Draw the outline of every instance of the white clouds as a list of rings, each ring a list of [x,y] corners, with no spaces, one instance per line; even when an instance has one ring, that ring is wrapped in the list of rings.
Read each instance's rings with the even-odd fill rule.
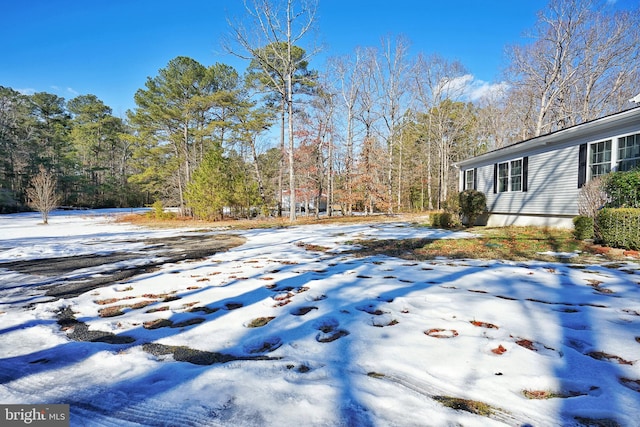
[[[60,96],[65,97],[70,96],[75,97],[79,95],[80,93],[71,87],[61,88],[62,87],[55,85],[53,85],[49,87],[52,89],[54,93],[58,94]]]
[[[474,101],[485,98],[489,98],[500,97],[504,95],[509,87],[508,83],[504,82],[492,83],[480,80],[474,80],[471,85],[469,89],[468,96],[469,100]]]
[[[504,82],[493,83],[477,79],[471,74],[466,74],[461,76],[444,80],[441,85],[440,89],[443,96],[450,99],[457,99],[466,101],[475,102],[481,99],[499,97],[503,95],[509,87],[508,83]]]
[[[464,98],[467,91],[468,86],[473,82],[474,77],[469,74],[465,75],[451,78],[447,77],[443,78],[440,82],[440,86],[438,90],[442,97],[452,99]]]

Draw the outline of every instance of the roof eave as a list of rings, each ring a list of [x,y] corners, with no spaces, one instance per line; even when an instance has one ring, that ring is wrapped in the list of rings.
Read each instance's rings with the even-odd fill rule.
[[[467,159],[454,163],[453,167],[460,168],[472,163],[484,163],[507,156],[512,156],[523,152],[527,152],[540,147],[552,144],[560,144],[564,142],[569,138],[579,136],[607,126],[614,122],[624,125],[626,122],[631,121],[640,117],[640,106],[635,108],[607,116],[567,128],[551,133],[525,140]]]

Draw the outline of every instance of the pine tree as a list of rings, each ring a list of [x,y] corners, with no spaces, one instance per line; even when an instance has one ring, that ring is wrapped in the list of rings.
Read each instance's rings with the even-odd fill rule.
[[[234,184],[234,179],[231,175],[231,171],[229,160],[223,156],[222,148],[216,147],[207,152],[198,168],[193,173],[192,180],[188,183],[185,194],[185,198],[188,206],[192,208],[194,214],[197,218],[216,221],[222,219],[224,215],[224,208],[229,206],[233,202]]]

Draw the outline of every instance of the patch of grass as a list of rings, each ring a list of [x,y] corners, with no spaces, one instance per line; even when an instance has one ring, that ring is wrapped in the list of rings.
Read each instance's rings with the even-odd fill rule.
[[[219,308],[212,308],[205,306],[195,306],[188,310],[190,312],[202,312],[206,314],[211,314],[216,312],[221,309]]]
[[[328,217],[324,216],[317,218],[313,215],[298,215],[295,222],[291,222],[288,216],[279,218],[275,217],[248,219],[224,219],[220,221],[208,221],[175,215],[176,216],[159,219],[144,213],[138,214],[132,214],[118,216],[117,221],[156,228],[180,228],[184,227],[195,228],[200,228],[207,231],[214,228],[237,229],[251,229],[284,228],[293,225],[332,223],[356,223],[396,221],[400,219],[404,220],[412,215],[384,215],[386,214],[363,216],[338,216]]]
[[[248,328],[257,328],[262,327],[266,325],[276,317],[270,316],[268,317],[261,317],[254,319],[245,326]]]
[[[175,323],[170,327],[175,328],[182,328],[202,323],[207,319],[201,318],[193,318],[181,322]]]
[[[482,402],[468,399],[465,399],[448,396],[435,396],[432,398],[445,406],[457,410],[461,410],[475,414],[488,417],[494,412],[494,408],[487,404]]]
[[[533,400],[543,400],[555,398],[565,398],[581,396],[588,394],[577,391],[559,392],[555,392],[550,390],[523,390],[523,395],[527,398]]]
[[[296,246],[304,248],[306,251],[323,252],[327,252],[330,248],[325,246],[314,244],[308,244],[303,242],[300,242],[296,243]]]
[[[150,330],[162,328],[166,327],[170,327],[173,325],[173,321],[172,321],[168,319],[164,319],[160,318],[161,319],[157,319],[150,321],[148,321],[144,322],[143,327],[146,329],[150,329]]]
[[[351,251],[359,256],[386,255],[414,260],[424,260],[445,257],[455,259],[502,259],[518,261],[535,260],[555,262],[560,259],[552,255],[539,254],[545,252],[560,253],[572,253],[579,250],[581,255],[569,259],[571,263],[589,263],[593,261],[593,256],[599,254],[597,261],[607,260],[613,261],[625,259],[620,251],[609,251],[604,253],[596,246],[585,241],[574,239],[573,230],[537,227],[515,227],[472,227],[463,231],[479,235],[475,238],[438,240],[426,239],[378,240],[363,240],[344,242],[353,245],[358,244],[363,248]],[[288,218],[270,218],[246,220],[230,220],[214,222],[207,222],[186,218],[176,218],[157,223],[144,215],[133,214],[119,218],[120,222],[128,222],[140,225],[178,228],[184,226],[217,229],[223,228],[229,229],[284,228],[294,225],[333,223],[383,223],[393,221],[406,221],[417,227],[425,227],[424,214],[414,214],[355,216],[345,217],[341,216],[316,218],[312,216],[299,216],[295,222],[290,222]],[[309,250],[326,252],[325,247],[310,245],[305,247]]]
[[[114,317],[119,316],[124,314],[124,313],[123,309],[131,307],[127,305],[119,305],[117,306],[113,306],[104,308],[99,310],[98,312],[99,316],[103,318],[110,317]]]
[[[576,257],[570,258],[570,263],[587,263],[591,261],[596,253],[594,246],[585,241],[577,240],[573,237],[572,230],[551,228],[533,227],[474,227],[464,230],[478,236],[473,238],[451,239],[360,240],[352,243],[359,245],[362,249],[354,250],[353,253],[361,256],[380,255],[386,255],[413,260],[425,260],[443,257],[454,259],[503,259],[517,261],[535,260],[557,262],[560,258],[545,253],[579,253]],[[614,255],[609,253],[599,256],[599,261],[616,259]]]
[[[550,252],[560,252],[571,253],[575,251],[586,251],[586,245],[581,241],[575,240],[570,230],[560,229],[552,229],[536,227],[507,227],[493,228],[476,227],[466,230],[480,236],[476,238],[448,240],[439,240],[417,251],[421,255],[429,258],[439,256],[444,256],[452,258],[505,259],[517,261],[533,259],[547,261],[557,261],[556,257],[549,255],[543,255],[539,253]]]

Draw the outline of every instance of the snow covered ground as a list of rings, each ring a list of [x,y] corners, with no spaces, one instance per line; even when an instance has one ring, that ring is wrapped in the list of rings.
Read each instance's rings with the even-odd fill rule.
[[[401,239],[411,237],[466,238],[470,235],[399,224],[315,225],[233,232],[246,236],[246,244],[203,260],[168,264],[157,270],[65,299],[50,299],[38,285],[44,278],[0,268],[0,403],[69,403],[72,426],[221,426],[475,426],[640,425],[640,265],[632,263],[581,266],[565,263],[452,260],[413,262],[384,256],[357,257],[352,242],[361,238]],[[140,241],[133,237],[194,233],[186,230],[147,230],[114,222],[95,212],[76,213],[62,212],[51,217],[49,226],[38,225],[38,215],[0,216],[0,262],[140,250]],[[93,342],[80,339],[82,331],[102,336]]]

